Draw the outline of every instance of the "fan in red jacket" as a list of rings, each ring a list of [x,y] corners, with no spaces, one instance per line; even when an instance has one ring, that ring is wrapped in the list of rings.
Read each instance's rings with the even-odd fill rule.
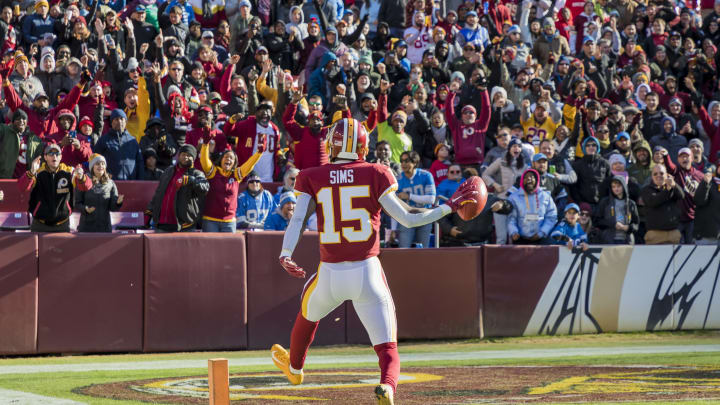
[[[56,115],[62,110],[72,110],[78,102],[85,84],[91,80],[90,72],[86,70],[83,73],[80,81],[57,106],[52,109],[48,110],[49,104],[49,99],[47,95],[43,93],[38,94],[35,98],[31,107],[25,106],[13,86],[6,77],[3,81],[4,95],[8,106],[12,111],[21,109],[27,113],[28,117],[28,127],[41,138],[54,133],[58,132],[56,120]]]
[[[478,166],[482,163],[484,158],[485,136],[490,120],[490,104],[489,95],[487,89],[483,89],[481,93],[481,109],[479,119],[475,108],[471,105],[465,105],[461,111],[462,118],[460,120],[456,117],[454,103],[456,91],[451,91],[456,84],[454,82],[450,93],[447,98],[445,106],[445,116],[452,136],[455,153],[455,161],[460,164],[466,166]]]
[[[88,162],[92,153],[90,139],[86,136],[76,130],[76,118],[70,110],[64,109],[59,111],[55,119],[58,131],[45,137],[46,144],[53,143],[59,145],[62,149],[62,158],[61,163],[74,167]]]

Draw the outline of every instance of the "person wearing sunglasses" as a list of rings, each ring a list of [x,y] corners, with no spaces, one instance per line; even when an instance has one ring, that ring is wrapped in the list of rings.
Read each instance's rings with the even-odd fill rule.
[[[262,186],[260,177],[254,170],[247,175],[247,189],[238,196],[237,211],[236,222],[237,220],[237,229],[264,229],[264,224],[269,215],[276,210],[277,205],[274,201],[273,195]]]
[[[682,235],[678,228],[680,224],[681,210],[680,202],[685,198],[685,192],[674,180],[672,175],[668,174],[667,169],[662,165],[656,165],[652,171],[652,181],[641,190],[641,197],[645,206],[646,225],[647,231],[644,236],[645,243],[649,245],[656,244],[676,244],[680,243]]]
[[[31,226],[31,232],[69,232],[69,219],[72,212],[70,208],[74,202],[75,189],[82,191],[88,191],[93,184],[90,178],[84,172],[81,166],[74,168],[61,163],[62,155],[60,146],[56,144],[50,144],[45,147],[43,158],[45,163],[41,163],[41,157],[37,156],[29,166],[27,171],[17,179],[18,188],[22,192],[30,192],[29,211],[33,213],[33,220]]]
[[[291,167],[285,173],[283,177],[283,186],[279,187],[276,193],[273,198],[274,202],[279,205],[281,197],[284,193],[290,192],[294,192],[295,188],[295,184],[296,178],[300,171],[297,168]]]

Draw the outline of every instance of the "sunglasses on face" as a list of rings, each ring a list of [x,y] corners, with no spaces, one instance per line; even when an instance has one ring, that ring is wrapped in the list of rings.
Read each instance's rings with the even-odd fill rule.
[[[597,132],[602,133],[609,133],[609,130],[600,130]]]
[[[410,163],[410,160],[406,158],[407,159],[402,159],[400,160],[402,164],[403,163]]]
[[[171,68],[172,71],[181,71],[184,69],[180,68]]]
[[[579,216],[586,217],[591,215],[587,212],[583,212],[579,214],[581,215]]]
[[[260,181],[258,180],[251,180],[247,182],[250,184],[255,183],[260,183]]]
[[[457,174],[462,173],[458,170],[452,170],[448,172],[451,174]]]
[[[48,156],[60,156],[60,152],[56,151],[52,151],[45,154]]]
[[[319,102],[318,102],[309,102],[308,104],[312,106],[319,106],[323,104]]]

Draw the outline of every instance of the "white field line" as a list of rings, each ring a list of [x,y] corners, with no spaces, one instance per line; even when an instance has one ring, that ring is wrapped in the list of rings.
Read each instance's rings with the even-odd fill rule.
[[[671,345],[649,346],[563,348],[543,349],[490,350],[463,352],[402,353],[402,345],[400,349],[401,361],[405,364],[412,362],[503,359],[538,358],[558,358],[580,356],[606,356],[703,352],[720,352],[720,344],[706,345]],[[14,365],[0,366],[0,375],[9,374],[25,374],[36,373],[139,370],[182,369],[207,369],[207,360],[170,360],[123,362],[111,362],[35,365]],[[359,363],[377,364],[376,355],[309,355],[307,364],[315,365],[324,364]],[[229,367],[247,366],[272,366],[269,350],[267,356],[257,357],[229,359]]]
[[[85,403],[75,401],[44,396],[18,391],[4,389],[0,388],[0,405],[80,405]]]

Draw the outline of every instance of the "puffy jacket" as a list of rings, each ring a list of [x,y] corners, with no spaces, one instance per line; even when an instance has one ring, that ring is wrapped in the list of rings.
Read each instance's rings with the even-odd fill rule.
[[[179,231],[184,228],[190,228],[197,223],[202,211],[202,207],[205,197],[209,190],[209,183],[202,171],[192,168],[188,168],[185,174],[188,178],[187,184],[179,188],[175,196],[175,213],[177,229]],[[169,184],[175,174],[175,166],[171,166],[166,169],[160,178],[157,188],[153,197],[149,204],[145,214],[152,216],[153,222],[158,225],[164,197]]]
[[[537,234],[542,238],[549,236],[557,221],[557,211],[556,206],[549,193],[541,189],[537,186],[529,195],[523,188],[511,193],[508,199],[514,207],[508,218],[508,235],[513,235],[518,234],[522,237],[529,238]],[[526,175],[530,174],[535,176],[539,183],[540,176],[536,170],[532,169],[527,169],[520,178],[520,185],[524,184],[524,179]],[[535,215],[537,218],[530,218],[529,215]]]
[[[705,238],[716,239],[720,237],[720,179],[716,177],[709,183],[701,182],[695,194],[694,199],[696,206],[694,232],[697,239]]]
[[[121,133],[115,130],[111,130],[99,139],[95,147],[94,152],[101,154],[106,158],[107,164],[107,170],[115,180],[144,180],[144,160],[139,145],[134,137],[126,130]]]
[[[331,61],[336,61],[337,59],[334,53],[327,51],[322,57],[319,66],[310,74],[308,86],[308,95],[310,96],[319,95],[322,99],[324,105],[328,105],[328,95],[325,77],[326,70],[325,67]]]

